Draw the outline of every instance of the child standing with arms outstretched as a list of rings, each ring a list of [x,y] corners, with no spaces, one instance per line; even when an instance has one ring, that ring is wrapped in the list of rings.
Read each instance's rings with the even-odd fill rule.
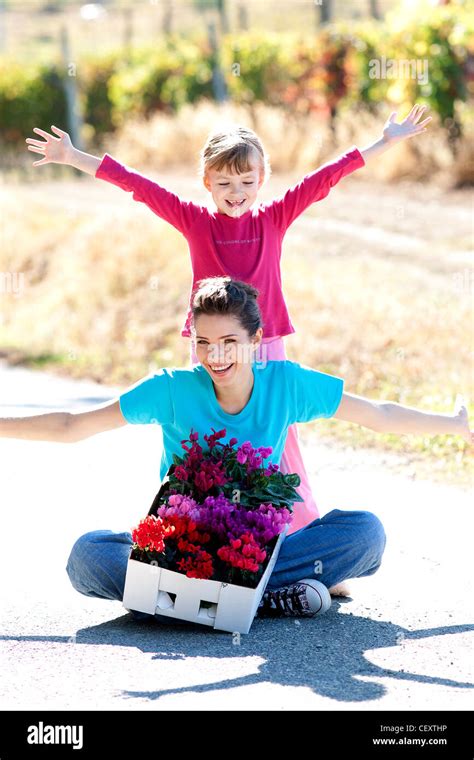
[[[133,193],[133,199],[146,204],[154,213],[171,224],[183,234],[189,245],[193,275],[190,303],[198,281],[213,276],[227,276],[250,283],[259,290],[259,305],[264,319],[264,337],[258,361],[286,360],[283,338],[295,331],[290,319],[283,295],[280,263],[283,238],[289,226],[311,204],[324,198],[340,180],[400,141],[424,132],[431,117],[423,118],[426,108],[415,105],[401,123],[396,122],[396,113],[392,113],[384,126],[380,139],[363,149],[354,148],[306,176],[282,196],[266,204],[256,203],[259,190],[269,174],[268,160],[259,137],[250,129],[238,126],[210,135],[201,153],[201,172],[205,187],[211,194],[216,208],[212,209],[182,199],[153,181],[121,164],[106,153],[102,159],[80,151],[73,146],[67,133],[55,126],[50,127],[54,134],[33,128],[45,141],[27,138],[28,149],[44,156],[33,166],[40,166],[49,162],[67,164]],[[319,517],[299,448],[296,425],[289,428],[281,466],[282,472],[298,472],[302,482],[298,490],[303,499],[297,506],[289,533],[293,532]],[[208,345],[208,351],[212,351],[211,368],[219,378],[233,371],[226,363],[226,346],[232,344],[232,336],[223,336],[218,346]],[[196,364],[195,341],[203,341],[191,334],[191,306],[181,335],[193,338],[191,352],[192,362]]]

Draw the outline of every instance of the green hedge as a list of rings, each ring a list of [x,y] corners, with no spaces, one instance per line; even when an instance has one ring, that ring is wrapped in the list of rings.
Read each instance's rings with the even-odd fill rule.
[[[31,131],[33,126],[44,125],[47,129],[53,123],[66,123],[66,103],[61,84],[61,80],[57,68],[53,65],[42,64],[38,67],[15,64],[11,61],[0,67],[0,137],[6,144],[14,144],[23,140]]]
[[[166,45],[159,48],[145,49],[134,52],[129,62],[118,64],[108,83],[108,93],[111,109],[111,119],[115,127],[119,127],[127,117],[138,115],[147,117],[153,112],[159,110],[175,111],[185,103],[192,103],[203,97],[212,98],[212,55],[204,44],[171,38]]]
[[[460,1],[428,10],[422,4],[416,12],[392,14],[386,21],[352,26],[337,24],[324,28],[314,37],[302,38],[295,35],[249,33],[227,36],[222,41],[221,62],[229,95],[235,102],[249,104],[260,101],[302,112],[318,111],[334,118],[341,105],[356,103],[373,110],[381,101],[404,107],[415,100],[426,102],[455,133],[459,134],[456,112],[457,104],[467,99],[472,82],[466,82],[467,69],[473,55],[474,14],[469,13],[473,3]],[[77,81],[85,120],[98,136],[118,128],[131,116],[148,116],[155,111],[175,112],[182,104],[213,97],[212,75],[215,62],[206,40],[173,37],[158,46],[135,50],[127,61],[121,51],[81,60],[77,68]],[[61,67],[57,63],[22,66],[0,58],[0,139],[9,144],[21,143],[35,125],[66,124],[65,100],[61,86]],[[382,57],[398,61],[402,59],[426,60],[429,70],[429,81],[424,83],[413,78],[371,78],[370,63]]]

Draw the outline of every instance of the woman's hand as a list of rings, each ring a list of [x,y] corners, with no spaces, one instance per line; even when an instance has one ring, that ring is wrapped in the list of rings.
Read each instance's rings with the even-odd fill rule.
[[[51,129],[58,136],[56,137],[39,128],[33,128],[33,131],[37,133],[45,139],[45,141],[36,140],[31,138],[27,138],[28,150],[43,155],[42,159],[33,163],[33,166],[39,166],[43,164],[49,163],[70,164],[74,152],[74,148],[68,133],[53,125]]]
[[[463,437],[466,442],[470,445],[474,445],[474,432],[470,430],[470,427],[467,408],[462,396],[458,395],[456,399],[454,413],[453,417],[455,425],[457,429],[457,433]]]
[[[427,110],[427,106],[414,105],[407,117],[400,123],[396,122],[397,113],[393,112],[387,120],[383,129],[383,141],[391,145],[404,139],[413,137],[425,131],[427,125],[431,120],[432,117],[428,117],[422,121],[420,120]]]

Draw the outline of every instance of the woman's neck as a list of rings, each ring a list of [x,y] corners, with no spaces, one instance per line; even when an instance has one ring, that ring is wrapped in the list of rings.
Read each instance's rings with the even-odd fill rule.
[[[219,388],[214,384],[216,397],[221,407],[228,413],[233,414],[237,414],[244,409],[251,397],[254,384],[254,376],[251,365],[246,365],[249,369],[244,373],[239,373],[232,384],[226,387]]]

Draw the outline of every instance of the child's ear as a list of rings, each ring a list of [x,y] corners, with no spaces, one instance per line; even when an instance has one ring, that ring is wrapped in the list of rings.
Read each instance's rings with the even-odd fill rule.
[[[209,178],[207,174],[204,174],[203,177],[203,183],[205,187],[208,191],[211,191],[211,186]]]

